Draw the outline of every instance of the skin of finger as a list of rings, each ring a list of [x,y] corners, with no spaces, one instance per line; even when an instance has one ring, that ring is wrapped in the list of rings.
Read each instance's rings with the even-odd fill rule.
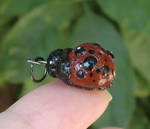
[[[0,125],[1,128],[5,129],[5,127],[13,129],[12,126],[16,129],[20,129],[20,127],[23,129],[78,129],[85,129],[90,125],[97,119],[102,115],[108,105],[111,98],[107,91],[100,91],[94,90],[96,91],[90,91],[79,89],[72,87],[68,86],[62,82],[60,81],[56,81],[54,82],[40,87],[25,96],[13,105],[6,111],[1,115],[4,117],[0,117],[0,121],[4,121]],[[11,125],[10,127],[8,126]]]

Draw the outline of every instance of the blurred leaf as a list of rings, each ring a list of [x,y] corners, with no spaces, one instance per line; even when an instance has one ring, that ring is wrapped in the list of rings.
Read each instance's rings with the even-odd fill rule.
[[[10,27],[14,26],[12,25],[12,21],[14,25],[14,18],[16,22],[19,19],[19,16],[23,16],[23,14],[25,14],[35,8],[40,6],[44,4],[45,3],[53,1],[51,0],[1,0],[0,3],[0,42],[1,40],[5,35],[8,30],[9,32]],[[16,19],[17,17],[17,20]]]
[[[60,48],[65,47],[68,42],[68,35],[70,34],[69,29],[70,22],[72,13],[71,14],[72,8],[72,2],[64,2],[62,3],[55,1],[54,2],[41,6],[24,17],[20,20],[8,34],[4,39],[2,43],[3,47],[3,56],[2,60],[3,64],[3,68],[5,71],[2,76],[4,76],[4,80],[7,80],[15,82],[19,82],[23,80],[27,77],[29,78],[28,71],[29,66],[26,62],[27,58],[34,58],[38,56],[41,56],[48,57],[49,53],[53,50],[57,48]]]
[[[22,84],[4,84],[2,87],[0,84],[0,113],[5,110],[16,101],[16,99],[22,88]]]
[[[132,63],[138,70],[142,75],[144,75],[149,82],[150,80],[150,68],[149,70],[150,62],[149,58],[150,52],[149,50],[150,46],[150,39],[149,35],[145,34],[147,33],[142,33],[135,31],[137,30],[129,29],[123,26],[122,29],[123,35],[125,40],[126,46],[127,44],[128,49],[131,59]]]
[[[139,101],[143,101],[143,100],[137,99],[138,101],[136,103],[135,109],[133,113],[129,124],[127,129],[150,129],[150,121],[149,123],[150,118],[147,117],[147,112],[149,111],[150,103],[149,105],[149,100],[145,99],[144,100],[145,102],[143,103],[140,102],[139,104]],[[148,107],[146,110],[145,106],[146,106]],[[143,104],[145,103],[145,105]]]
[[[135,80],[136,79],[135,83],[136,81],[135,86],[135,95],[139,97],[144,98],[150,95],[150,81],[147,80],[138,70],[134,70],[135,72],[135,78],[136,76]]]
[[[101,8],[110,16],[118,22],[122,24],[127,26],[128,27],[136,29],[141,31],[150,33],[150,19],[149,15],[150,9],[150,1],[148,0],[111,0],[113,1],[107,0],[109,1],[103,0],[98,0],[98,2]]]
[[[3,16],[3,18],[16,16],[19,15],[20,15],[29,11],[36,7],[38,7],[38,6],[50,1],[52,0],[3,0],[0,5],[0,16]]]
[[[17,21],[18,19],[18,17],[14,17],[12,18],[7,21],[3,20],[5,19],[0,20],[0,46],[1,44],[1,42],[5,36],[5,34],[9,33],[8,32],[13,26]],[[0,48],[1,50],[1,47]]]
[[[132,118],[129,125],[128,129],[149,129],[150,126],[149,121],[141,111],[141,108],[140,110],[137,106],[137,108],[132,116]]]
[[[85,14],[78,22],[74,31],[72,41],[74,42],[73,46],[74,46],[81,43],[82,42],[96,42],[100,43],[103,47],[109,50],[112,50],[116,58],[115,60],[117,69],[117,78],[113,85],[110,89],[110,91],[112,94],[113,98],[107,110],[104,114],[93,126],[96,129],[101,128],[99,127],[112,126],[125,127],[127,124],[132,110],[134,97],[133,96],[133,84],[134,86],[133,79],[133,74],[129,61],[128,55],[122,40],[120,36],[115,29],[109,22],[104,19],[100,17],[99,17],[88,10],[86,8],[86,12]]]

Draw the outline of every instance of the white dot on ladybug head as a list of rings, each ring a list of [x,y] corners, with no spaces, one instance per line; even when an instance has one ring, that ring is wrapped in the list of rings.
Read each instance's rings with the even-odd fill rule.
[[[77,50],[81,49],[81,47],[77,47]]]
[[[49,64],[53,64],[53,61],[49,61]]]

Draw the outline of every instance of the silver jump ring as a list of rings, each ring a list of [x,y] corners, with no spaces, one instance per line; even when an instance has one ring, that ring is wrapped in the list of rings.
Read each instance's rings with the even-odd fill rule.
[[[31,79],[35,82],[40,82],[45,79],[45,78],[47,74],[47,70],[45,66],[45,68],[43,76],[42,75],[41,79],[35,79],[34,74],[33,76],[33,71],[34,65],[46,65],[47,63],[42,57],[38,57],[33,60],[29,59],[28,58],[27,63],[31,64],[30,65],[30,71]]]

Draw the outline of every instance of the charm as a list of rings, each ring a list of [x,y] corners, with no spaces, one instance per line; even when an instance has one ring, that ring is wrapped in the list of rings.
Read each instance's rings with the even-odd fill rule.
[[[46,78],[47,73],[51,76],[62,80],[66,83],[71,86],[75,86],[75,87],[87,89],[87,90],[98,89],[102,90],[106,88],[109,88],[116,76],[116,74],[114,62],[114,57],[112,53],[107,50],[106,50],[96,43],[83,43],[73,49],[71,48],[61,49],[57,49],[50,53],[49,57],[48,58],[46,62],[42,57],[38,57],[34,60],[28,60],[26,61],[30,64],[31,72],[31,76],[32,80],[36,82],[40,82]],[[45,67],[45,71],[43,76],[41,79],[37,80],[33,75],[33,69],[34,65],[42,65]]]

